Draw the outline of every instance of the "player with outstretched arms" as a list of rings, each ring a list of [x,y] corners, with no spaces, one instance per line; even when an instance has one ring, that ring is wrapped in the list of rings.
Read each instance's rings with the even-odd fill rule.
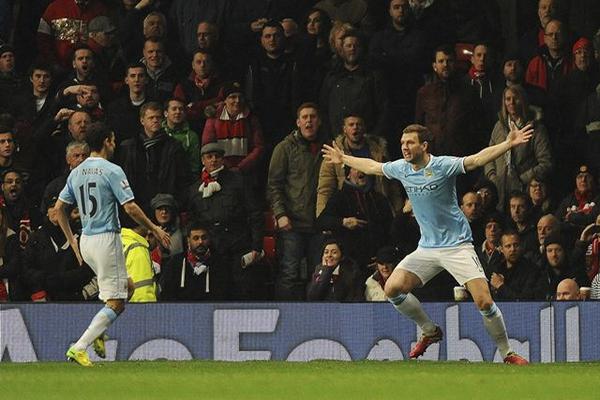
[[[91,150],[90,156],[71,172],[55,206],[58,213],[58,221],[80,264],[84,261],[94,270],[98,278],[99,298],[105,302],[105,306],[98,312],[80,338],[66,353],[67,359],[78,363],[83,366],[92,366],[86,350],[89,345],[93,344],[94,349],[100,357],[105,358],[105,331],[123,311],[125,301],[128,297],[128,281],[120,234],[120,225],[118,217],[118,208],[120,204],[131,218],[151,231],[165,247],[169,247],[170,239],[169,235],[150,221],[134,200],[134,196],[123,170],[118,166],[108,161],[113,156],[116,145],[114,133],[102,123],[92,123],[88,129],[86,138]],[[81,251],[69,225],[65,210],[66,206],[76,204],[80,212],[83,230],[80,243]]]
[[[401,313],[415,322],[421,329],[423,334],[408,356],[414,359],[420,357],[430,345],[443,339],[443,331],[428,316],[415,296],[409,292],[425,284],[444,268],[462,285],[466,287],[483,317],[484,326],[496,344],[506,364],[528,364],[527,360],[511,350],[502,314],[492,299],[485,275],[472,244],[472,233],[468,222],[458,205],[456,193],[456,176],[478,168],[503,155],[512,148],[527,142],[531,139],[533,130],[531,124],[519,129],[513,124],[505,142],[485,148],[476,154],[465,157],[435,156],[427,152],[433,136],[425,126],[415,124],[407,126],[402,133],[401,146],[403,158],[392,162],[382,163],[366,158],[360,158],[347,155],[334,142],[332,146],[324,145],[323,151],[326,162],[346,165],[372,175],[383,175],[390,179],[399,180],[405,188],[421,231],[421,238],[417,249],[400,262],[386,282],[385,293],[392,305]]]

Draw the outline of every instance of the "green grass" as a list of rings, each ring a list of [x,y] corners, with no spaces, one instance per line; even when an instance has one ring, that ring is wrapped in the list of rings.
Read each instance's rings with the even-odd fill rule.
[[[120,362],[98,363],[92,368],[84,368],[72,363],[0,363],[0,398],[4,400],[43,400],[60,399],[77,400],[158,399],[162,400],[205,399],[341,399],[387,399],[406,400],[439,399],[517,400],[524,399],[600,399],[597,389],[600,373],[600,363],[538,364],[522,367],[488,363],[444,362],[385,362],[369,361],[351,362],[317,361],[306,363],[276,362],[251,362],[237,363],[206,361],[177,362],[156,361],[152,362]]]

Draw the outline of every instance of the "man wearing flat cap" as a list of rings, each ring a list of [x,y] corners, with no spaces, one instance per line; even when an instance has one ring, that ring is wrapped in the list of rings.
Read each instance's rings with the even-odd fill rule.
[[[88,25],[88,31],[89,37],[87,44],[94,53],[97,65],[107,76],[111,85],[122,79],[122,75],[127,63],[122,49],[118,46],[117,39],[117,29],[109,17],[101,15],[92,19]]]
[[[251,187],[243,175],[224,166],[225,150],[216,142],[204,144],[201,149],[201,160],[203,167],[200,178],[190,186],[188,206],[192,218],[201,222],[210,230],[212,241],[223,261],[222,266],[229,269],[231,286],[228,298],[232,300],[253,300],[264,299],[264,293],[260,293],[265,284],[260,277],[261,271],[257,263],[261,259],[263,234],[263,216],[262,211]]]

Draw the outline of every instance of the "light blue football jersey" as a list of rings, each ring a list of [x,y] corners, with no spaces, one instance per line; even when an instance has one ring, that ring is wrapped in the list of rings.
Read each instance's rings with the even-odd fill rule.
[[[134,199],[133,193],[130,187],[125,174],[119,166],[102,158],[90,157],[70,172],[67,182],[59,196],[60,200],[68,204],[77,204],[80,213],[84,235],[91,235],[109,232],[120,232],[120,223],[118,217],[118,206]]]
[[[434,248],[451,247],[472,241],[472,233],[468,221],[459,207],[456,194],[456,176],[465,172],[464,165],[464,158],[430,155],[430,160],[426,167],[414,172],[411,164],[403,159],[385,163],[382,168],[384,175],[390,179],[397,179],[402,183],[412,204],[413,212],[420,227],[421,235],[419,246],[426,248]]]

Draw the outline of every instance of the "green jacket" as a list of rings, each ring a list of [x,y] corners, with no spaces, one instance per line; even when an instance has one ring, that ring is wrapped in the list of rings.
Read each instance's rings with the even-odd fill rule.
[[[269,200],[275,217],[278,218],[284,215],[291,220],[292,228],[296,231],[310,232],[314,229],[317,188],[322,157],[321,153],[322,141],[317,139],[318,150],[315,154],[311,153],[311,147],[309,142],[302,138],[299,131],[295,130],[281,141],[275,148],[270,162],[267,187]]]
[[[166,120],[163,120],[162,126],[166,133],[180,142],[186,153],[191,170],[192,173],[197,176],[201,170],[200,153],[200,141],[197,133],[191,130],[188,123],[184,122],[181,129],[172,129],[168,127]]]
[[[121,234],[126,267],[128,275],[133,281],[135,288],[134,293],[129,302],[157,302],[157,288],[154,279],[154,272],[149,250],[149,244],[146,239],[131,229],[123,228]]]

